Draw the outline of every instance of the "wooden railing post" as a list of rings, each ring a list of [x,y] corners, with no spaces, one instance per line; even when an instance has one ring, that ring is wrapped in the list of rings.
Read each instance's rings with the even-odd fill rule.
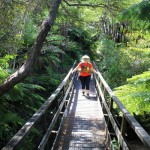
[[[47,113],[45,112],[42,118],[43,123],[41,124],[43,124],[42,129],[43,127],[43,133],[45,134],[47,130]],[[49,150],[49,147],[47,143],[44,149],[45,150]],[[43,134],[43,136],[44,136],[44,135]]]
[[[122,118],[121,126],[120,130],[123,137],[125,137],[125,133],[127,132],[125,132],[127,128],[126,129],[127,125],[127,122],[125,116],[124,118],[124,114]],[[119,145],[118,150],[122,150],[122,148],[120,144]]]
[[[111,113],[113,109],[113,99],[111,97],[110,102],[110,104],[109,106]]]
[[[65,86],[67,85],[64,85],[62,89],[63,93],[63,98],[65,94]]]
[[[47,125],[46,112],[44,113],[46,114],[44,114],[42,119],[43,121],[42,120],[43,124],[42,122],[43,126],[42,127],[43,129],[44,135],[47,129]]]
[[[121,132],[124,137],[125,135],[126,132],[125,132],[127,128],[127,122],[125,116],[124,118],[124,114],[122,118],[121,128]]]
[[[111,98],[110,100],[109,109],[112,114],[113,106],[113,99]],[[111,123],[111,122],[109,117],[107,123],[108,129],[110,127]]]

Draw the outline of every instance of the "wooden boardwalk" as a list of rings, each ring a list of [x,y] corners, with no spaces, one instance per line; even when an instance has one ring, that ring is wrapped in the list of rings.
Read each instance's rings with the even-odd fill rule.
[[[54,149],[59,150],[106,150],[105,145],[105,128],[104,119],[100,104],[97,99],[96,96],[95,87],[93,81],[94,80],[91,80],[90,87],[90,97],[89,99],[85,96],[82,95],[81,86],[79,79],[75,82],[76,86],[75,84],[74,96],[71,102],[70,106],[68,110],[68,114],[64,122],[61,132],[59,136],[59,139]]]

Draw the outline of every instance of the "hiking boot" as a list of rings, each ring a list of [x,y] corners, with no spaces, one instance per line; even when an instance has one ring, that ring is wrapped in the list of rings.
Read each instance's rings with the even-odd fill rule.
[[[90,98],[89,93],[87,93],[87,98]]]
[[[84,95],[85,93],[83,90],[82,94]]]

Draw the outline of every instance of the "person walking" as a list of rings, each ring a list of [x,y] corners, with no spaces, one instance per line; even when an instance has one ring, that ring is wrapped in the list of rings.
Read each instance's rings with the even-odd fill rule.
[[[73,73],[77,71],[78,69],[79,71],[79,77],[82,87],[82,94],[85,95],[85,91],[87,96],[89,99],[89,87],[91,78],[91,74],[92,72],[97,73],[95,69],[93,67],[92,63],[90,63],[90,57],[88,55],[84,55],[82,58],[82,60],[72,72]]]

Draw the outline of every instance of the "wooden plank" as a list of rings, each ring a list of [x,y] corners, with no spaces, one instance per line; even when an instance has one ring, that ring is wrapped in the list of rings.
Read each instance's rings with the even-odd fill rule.
[[[73,84],[73,80],[71,83],[70,81],[70,84],[66,92],[62,102],[59,107],[53,119],[52,120],[52,121],[47,130],[44,136],[43,137],[43,138],[38,147],[39,150],[44,150],[46,144],[48,140],[52,130],[53,130],[53,128],[59,116],[64,104],[66,99]]]
[[[96,97],[95,91],[94,87],[93,90],[90,89],[90,96],[89,100],[86,96],[82,95],[82,93],[80,81],[76,81],[76,87],[74,92],[74,96],[71,102],[70,109],[69,107],[67,118],[66,116],[65,122],[61,131],[61,136],[60,136],[55,148],[53,149],[64,149],[64,150],[68,149],[72,150],[79,149],[106,149],[105,144],[105,131],[103,114],[101,110],[99,102]],[[91,81],[91,85],[93,83],[92,79]],[[95,86],[91,86],[89,87],[91,88]]]
[[[109,108],[106,102],[102,91],[98,83],[97,78],[96,80],[96,84],[97,82],[99,93],[100,91],[101,98],[104,104],[105,108],[107,112],[112,125],[118,139],[120,144],[123,149],[124,150],[129,150],[129,149],[122,135],[121,134],[121,133],[112,115],[112,113],[111,113]]]
[[[55,140],[51,149],[52,150],[56,149],[54,148],[58,140],[60,135],[61,129],[68,114],[68,110],[71,104],[71,99],[73,98],[74,84],[72,89],[70,89],[69,94],[71,94],[68,100],[67,101],[66,109],[65,110],[63,114],[63,117],[62,117],[60,125],[56,136]],[[72,84],[75,79],[75,76],[74,75],[72,82],[71,80]],[[66,103],[66,100],[65,101]]]

